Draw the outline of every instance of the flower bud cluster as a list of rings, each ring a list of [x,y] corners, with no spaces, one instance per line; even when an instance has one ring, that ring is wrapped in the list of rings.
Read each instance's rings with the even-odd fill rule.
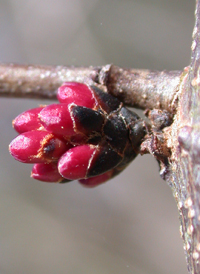
[[[145,128],[143,123],[139,117],[124,107],[120,101],[95,86],[89,86],[81,83],[73,82],[66,82],[58,90],[57,96],[59,103],[46,106],[42,106],[24,112],[17,117],[13,122],[14,129],[20,134],[11,143],[9,147],[11,155],[17,160],[26,163],[34,163],[31,176],[35,179],[48,182],[67,182],[73,180],[78,180],[81,184],[89,187],[93,187],[102,183],[113,177],[124,169],[130,161],[136,157],[138,148],[145,133]]]

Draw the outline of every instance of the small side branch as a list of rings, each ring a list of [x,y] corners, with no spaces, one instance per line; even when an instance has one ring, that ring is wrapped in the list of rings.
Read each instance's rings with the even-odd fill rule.
[[[79,68],[59,66],[48,66],[28,65],[6,64],[0,64],[0,97],[7,97],[32,98],[43,99],[56,99],[56,92],[58,87],[62,85],[62,83],[66,81],[70,81],[85,82],[89,84],[93,83],[94,80],[98,73],[98,69],[92,68]]]
[[[18,65],[14,64],[0,64],[0,97],[11,97],[47,99],[56,99],[56,93],[57,89],[63,82],[70,81],[85,82],[83,83],[100,85],[106,91],[110,93],[126,104],[126,105],[143,109],[154,109],[152,108],[164,109],[172,113],[175,113],[177,104],[177,94],[181,77],[181,71],[163,71],[161,72],[157,71],[130,69],[123,69],[113,65],[108,65],[100,67],[90,67],[86,68],[82,67],[78,68],[73,67],[57,66]]]

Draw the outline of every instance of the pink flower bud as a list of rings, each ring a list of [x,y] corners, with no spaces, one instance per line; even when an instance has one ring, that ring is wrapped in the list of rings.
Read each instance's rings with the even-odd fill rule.
[[[57,163],[37,163],[36,165],[35,163],[32,169],[31,177],[38,180],[46,182],[59,182],[63,180],[63,178],[59,173],[57,167]]]
[[[53,132],[55,135],[62,136],[70,136],[75,135],[74,127],[73,126],[73,122],[69,109],[69,105],[65,104],[51,104],[43,109],[39,114],[39,118],[41,122],[47,131]]]
[[[126,109],[120,101],[96,86],[88,86],[84,84],[71,82],[72,83],[65,83],[59,88],[57,97],[61,103],[33,109],[24,112],[13,121],[14,128],[21,134],[12,141],[9,147],[11,155],[17,160],[26,163],[36,163],[32,170],[32,177],[38,180],[52,182],[66,182],[66,180],[74,180],[78,179],[82,185],[89,187],[94,187],[104,182],[118,174],[137,156],[137,152],[142,141],[146,133],[146,127],[141,119],[135,114]]]
[[[58,165],[58,170],[61,175],[65,178],[71,180],[86,178],[89,165],[93,155],[96,151],[96,147],[92,145],[82,145],[70,149],[64,154],[62,156],[59,160]]]
[[[13,157],[17,160],[26,163],[37,163],[54,161],[58,160],[61,155],[70,147],[63,141],[57,138],[52,134],[48,132],[44,131],[40,131],[36,130],[37,131],[31,131],[23,133],[17,136],[11,143],[9,147],[10,152]]]
[[[13,121],[13,126],[15,130],[19,133],[21,133],[33,130],[42,129],[43,127],[38,117],[38,115],[40,112],[44,107],[40,107],[32,109],[31,109],[24,112],[16,117]]]
[[[44,108],[39,114],[39,118],[41,122],[46,130],[52,132],[56,135],[66,138],[74,139],[71,137],[78,135],[78,136],[82,135],[88,135],[92,132],[100,131],[104,122],[104,118],[101,113],[85,107],[79,106],[73,104],[69,105],[65,104],[53,104]]]
[[[81,179],[80,178],[79,183],[86,187],[91,188],[95,187],[103,183],[104,183],[111,178],[113,174],[113,170],[109,170],[109,171],[100,175],[85,179]]]
[[[73,82],[65,82],[58,90],[57,97],[60,102],[60,103],[64,103],[69,104],[73,103],[80,106],[85,106],[85,107],[93,109],[95,107],[96,103],[93,93],[90,88],[86,85],[81,83]]]

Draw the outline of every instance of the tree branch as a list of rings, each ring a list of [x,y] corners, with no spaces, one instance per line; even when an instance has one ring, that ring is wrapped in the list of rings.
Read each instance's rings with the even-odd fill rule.
[[[143,109],[154,109],[152,108],[164,109],[172,113],[175,112],[177,104],[177,97],[176,95],[179,88],[181,73],[180,71],[163,71],[161,72],[157,71],[130,69],[123,69],[113,65],[108,65],[101,67],[78,68],[59,66],[42,66],[6,64],[0,64],[0,96],[6,97],[35,98],[56,99],[56,93],[57,89],[63,82],[70,81],[85,82],[83,83],[101,85],[102,88],[118,98],[127,105]]]
[[[6,64],[0,64],[0,96],[5,97],[33,98],[42,99],[51,99],[55,100],[56,96],[57,88],[62,85],[62,83],[66,81],[70,81],[85,82],[89,84],[93,83],[98,74],[99,68],[75,68],[73,67],[69,68],[62,66],[48,66],[28,65]]]

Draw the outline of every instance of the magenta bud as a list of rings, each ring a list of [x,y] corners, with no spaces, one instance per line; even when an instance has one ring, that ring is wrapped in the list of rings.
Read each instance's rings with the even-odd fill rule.
[[[64,179],[63,178],[59,173],[57,167],[57,163],[37,163],[36,165],[35,163],[32,169],[31,177],[38,180],[46,182],[60,182]]]
[[[74,82],[65,82],[58,90],[57,97],[60,102],[63,103],[69,104],[73,103],[80,106],[84,106],[92,109],[93,108],[95,107],[96,103],[96,101],[90,88],[86,85],[82,83]]]
[[[64,154],[62,156],[59,160],[58,165],[58,170],[61,175],[65,178],[71,180],[86,178],[89,165],[95,151],[96,151],[96,147],[92,145],[82,145],[70,149]]]
[[[42,129],[43,127],[38,117],[38,115],[40,112],[44,107],[40,107],[32,109],[31,109],[24,112],[17,116],[13,121],[13,126],[15,130],[19,133],[22,133],[33,130]]]
[[[13,157],[17,160],[26,163],[37,163],[54,161],[58,160],[61,155],[70,147],[63,141],[57,138],[52,134],[46,131],[41,131],[37,130],[35,131],[31,131],[23,133],[17,136],[11,143],[9,147],[10,152]]]
[[[91,188],[95,187],[101,184],[106,182],[107,180],[111,179],[111,178],[113,174],[113,170],[109,170],[109,171],[100,175],[85,179],[81,179],[80,178],[79,183],[86,187]]]
[[[75,132],[73,126],[73,120],[72,120],[68,105],[66,104],[53,104],[46,107],[40,112],[39,117],[40,120],[43,125],[47,131],[53,132],[55,135],[64,136],[71,136],[75,134]]]

